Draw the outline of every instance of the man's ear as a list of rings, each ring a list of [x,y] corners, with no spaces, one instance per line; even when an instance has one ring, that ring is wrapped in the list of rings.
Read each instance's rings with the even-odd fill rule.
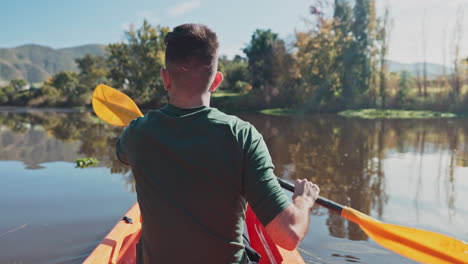
[[[215,76],[214,80],[209,90],[210,92],[214,92],[221,83],[222,83],[223,79],[223,75],[222,73],[218,71]]]
[[[167,92],[171,87],[171,78],[169,73],[167,69],[165,68],[161,68],[160,73],[164,84],[164,88]]]

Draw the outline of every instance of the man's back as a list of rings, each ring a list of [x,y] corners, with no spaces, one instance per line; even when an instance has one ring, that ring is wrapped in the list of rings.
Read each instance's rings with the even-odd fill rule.
[[[289,201],[279,187],[273,174],[273,165],[261,135],[248,123],[210,107],[200,107],[192,109],[182,109],[168,105],[162,109],[149,112],[142,118],[136,120],[125,130],[118,143],[117,149],[121,160],[131,165],[136,182],[136,188],[143,219],[142,236],[139,247],[139,259],[147,263],[239,263],[244,253],[242,241],[243,222],[248,201],[264,226],[289,205]]]

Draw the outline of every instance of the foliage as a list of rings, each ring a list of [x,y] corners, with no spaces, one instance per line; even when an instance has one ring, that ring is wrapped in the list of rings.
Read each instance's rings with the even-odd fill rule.
[[[86,54],[83,58],[78,58],[74,61],[77,63],[79,70],[79,74],[80,84],[86,87],[90,90],[94,89],[94,87],[101,83],[105,83],[108,81],[107,77],[109,74],[107,64],[105,58],[101,56],[94,56],[90,54]]]
[[[235,92],[240,93],[245,93],[250,91],[251,89],[252,91],[252,86],[248,83],[244,81],[238,80],[237,80],[234,85],[232,90]]]
[[[287,43],[269,29],[256,29],[244,50],[245,57],[235,56],[232,60],[223,55],[219,59],[219,69],[224,75],[224,80],[211,102],[217,107],[232,110],[253,110],[282,108],[301,109],[311,112],[337,112],[345,109],[372,108],[424,109],[428,110],[461,112],[468,109],[468,94],[463,86],[466,79],[468,60],[457,59],[457,73],[449,77],[444,75],[444,86],[440,87],[441,80],[427,80],[428,94],[425,98],[414,93],[414,86],[419,84],[406,72],[389,74],[386,63],[392,21],[388,10],[379,18],[376,13],[375,0],[345,0],[325,1],[315,0],[311,7],[307,30],[295,32],[295,38]],[[37,88],[21,80],[13,80],[7,87],[0,87],[0,105],[52,106],[83,106],[89,104],[92,91],[97,84],[104,83],[122,90],[143,107],[157,107],[167,102],[159,71],[164,65],[164,55],[165,45],[163,40],[169,29],[161,26],[152,26],[145,20],[140,28],[125,32],[125,41],[108,45],[108,57],[87,54],[75,60],[79,73],[68,71],[57,72],[43,83],[42,87]],[[60,51],[71,56],[77,52],[81,54],[89,48]],[[43,56],[35,55],[31,59],[42,61]],[[48,54],[49,50],[39,49]],[[447,84],[450,78],[451,89]],[[457,41],[455,46],[460,47]]]
[[[211,94],[212,98],[220,97],[224,97],[237,96],[241,95],[241,93],[235,92],[230,92],[217,89],[214,93]]]
[[[381,30],[375,15],[375,2],[370,0],[357,0],[352,8],[350,1],[336,0],[333,6],[333,16],[329,18],[324,10],[328,8],[322,1],[316,1],[310,10],[312,17],[316,22],[316,26],[305,32],[296,32],[296,41],[295,46],[297,47],[296,60],[297,66],[300,72],[300,77],[297,94],[299,102],[305,103],[309,109],[317,111],[336,111],[340,109],[372,105],[371,93],[376,90],[376,81],[377,61],[376,56],[379,49],[377,39],[379,29],[382,36],[386,32]]]
[[[396,106],[400,107],[404,107],[408,102],[408,96],[410,88],[410,75],[408,71],[402,71],[400,74],[400,78],[398,84],[399,89],[396,95]]]
[[[76,164],[76,167],[83,168],[94,166],[96,166],[99,162],[96,158],[88,157],[86,158],[79,158],[75,160]]]
[[[24,80],[18,79],[20,80],[15,79],[10,81],[10,86],[14,88],[15,91],[19,91],[23,89],[27,84],[28,83]]]
[[[319,32],[302,33],[300,32],[296,33],[296,46],[298,50],[296,57],[297,62],[300,73],[298,97],[299,103],[307,103],[309,107],[315,110],[321,111],[325,109],[330,105],[338,102],[342,96],[341,75],[339,62],[340,50],[344,49],[341,32],[333,30],[333,21],[321,20],[321,27]]]
[[[218,89],[223,90],[231,90],[237,92],[243,92],[247,91],[250,86],[247,81],[249,77],[248,74],[248,64],[246,59],[237,55],[236,55],[233,60],[229,60],[226,56],[221,56],[219,59],[219,70],[224,74],[224,79],[221,85]],[[243,85],[238,84],[239,81]]]
[[[0,104],[5,105],[10,103],[13,101],[13,97],[15,93],[15,88],[10,85],[7,86],[2,88],[0,88]]]
[[[386,57],[388,53],[389,47],[389,32],[391,29],[391,24],[388,6],[385,10],[384,16],[377,30],[375,30],[376,34],[375,39],[378,42],[375,48],[377,53],[375,56],[371,56],[371,65],[372,69],[371,78],[371,83],[374,76],[378,74],[379,83],[378,87],[379,93],[379,103],[377,103],[381,108],[385,108],[387,104],[387,72]],[[377,69],[377,65],[372,65],[372,61],[376,61],[372,58],[379,56],[377,60],[380,67],[381,68]],[[373,13],[375,13],[375,7],[373,7]],[[374,1],[370,2],[375,5]]]
[[[286,93],[290,87],[289,83],[294,79],[294,75],[293,58],[290,52],[287,50],[285,42],[269,29],[265,30],[257,29],[252,36],[250,42],[244,50],[248,60],[248,66],[249,80],[252,85],[252,90],[261,91],[262,96],[259,99],[258,103],[273,106],[276,104],[284,104],[284,102],[278,102],[282,95]]]
[[[260,113],[267,115],[280,116],[289,116],[296,115],[299,113],[296,110],[287,108],[275,108],[273,109],[265,109],[260,111]]]
[[[252,36],[250,42],[247,47],[243,50],[249,60],[248,68],[250,75],[249,77],[254,89],[261,89],[265,86],[273,84],[275,71],[274,56],[274,47],[278,40],[278,35],[270,30],[265,30],[257,29]]]
[[[125,32],[126,42],[111,44],[108,47],[109,55],[108,59],[109,71],[109,77],[112,81],[114,87],[121,89],[131,97],[139,104],[153,102],[160,105],[164,100],[164,89],[161,77],[159,71],[164,65],[164,53],[165,49],[164,36],[169,32],[169,28],[159,26],[153,27],[145,20],[141,28]]]

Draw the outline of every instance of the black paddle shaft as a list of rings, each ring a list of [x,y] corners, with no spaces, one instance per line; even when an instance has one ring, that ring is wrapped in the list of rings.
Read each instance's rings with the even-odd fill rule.
[[[333,211],[341,215],[341,213],[344,207],[343,205],[337,203],[327,199],[320,196],[316,199],[316,203]],[[277,179],[278,181],[282,188],[283,188],[289,191],[294,192],[294,185],[282,179],[278,178]]]

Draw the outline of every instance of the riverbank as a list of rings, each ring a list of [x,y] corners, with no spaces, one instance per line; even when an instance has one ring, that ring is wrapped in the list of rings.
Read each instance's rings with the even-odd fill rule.
[[[424,110],[414,110],[376,109],[359,109],[355,110],[347,110],[336,113],[341,116],[349,118],[372,119],[420,119],[443,118],[453,118],[468,117],[468,113],[462,113],[440,112]],[[266,115],[277,116],[290,116],[302,114],[298,110],[294,109],[284,108],[273,108],[271,109],[265,109],[258,111],[261,113]]]
[[[421,110],[405,110],[383,109],[360,109],[356,110],[348,110],[339,112],[338,115],[351,118],[372,119],[418,119],[441,118],[452,118],[466,116],[459,114],[447,112],[440,112]]]
[[[64,113],[83,112],[87,112],[92,111],[92,109],[87,107],[76,107],[78,106],[72,107],[41,107],[19,106],[0,106],[0,112],[21,113],[42,112],[54,112],[52,113],[60,112]]]
[[[266,115],[279,116],[287,116],[296,115],[300,113],[297,110],[288,108],[274,108],[272,109],[266,109],[259,111],[261,113]]]

